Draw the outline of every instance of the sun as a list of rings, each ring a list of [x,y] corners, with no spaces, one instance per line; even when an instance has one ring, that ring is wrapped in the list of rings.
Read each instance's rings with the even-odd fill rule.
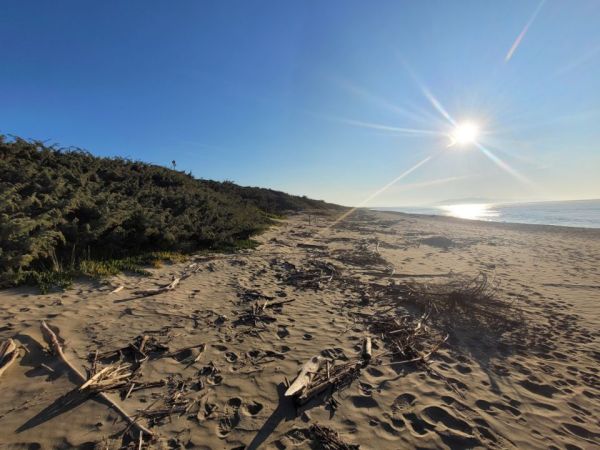
[[[464,122],[457,124],[450,136],[451,141],[449,146],[453,146],[457,144],[460,146],[465,146],[474,143],[477,139],[480,133],[480,130],[477,124],[469,121],[470,122]]]

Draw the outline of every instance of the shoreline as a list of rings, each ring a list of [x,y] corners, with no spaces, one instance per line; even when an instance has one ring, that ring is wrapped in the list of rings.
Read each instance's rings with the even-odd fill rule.
[[[365,208],[365,210],[378,213],[391,214],[395,214],[423,219],[440,220],[446,220],[458,223],[472,223],[482,225],[490,224],[491,225],[504,226],[509,228],[516,227],[523,227],[523,231],[526,231],[529,227],[538,228],[541,230],[532,230],[537,231],[559,229],[555,231],[579,231],[591,234],[597,234],[600,239],[600,227],[583,227],[564,225],[543,224],[516,222],[509,222],[488,220],[468,219],[460,218],[448,215],[438,214],[430,214],[408,213],[400,211],[382,210],[377,210]]]

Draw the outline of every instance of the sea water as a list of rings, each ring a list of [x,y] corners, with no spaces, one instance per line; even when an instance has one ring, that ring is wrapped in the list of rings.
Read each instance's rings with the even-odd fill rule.
[[[461,203],[423,207],[372,208],[383,211],[396,211],[417,214],[442,215],[466,219],[502,222],[567,226],[593,228],[600,228],[600,200],[579,200],[575,201],[540,202],[532,203]]]

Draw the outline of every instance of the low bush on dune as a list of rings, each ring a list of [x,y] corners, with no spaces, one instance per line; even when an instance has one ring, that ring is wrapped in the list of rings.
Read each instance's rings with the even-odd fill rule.
[[[73,273],[106,276],[125,270],[142,273],[144,265],[153,265],[174,258],[157,252],[187,253],[201,249],[222,249],[251,248],[256,244],[249,238],[265,229],[271,222],[271,216],[305,208],[317,209],[331,207],[323,202],[292,196],[279,192],[196,179],[190,174],[123,158],[100,158],[78,149],[65,150],[17,138],[10,141],[0,135],[0,288],[31,281],[45,286],[55,278],[59,286]]]

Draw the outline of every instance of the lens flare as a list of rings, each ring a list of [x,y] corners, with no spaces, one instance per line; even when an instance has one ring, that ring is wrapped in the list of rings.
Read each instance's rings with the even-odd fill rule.
[[[328,228],[335,226],[349,216],[359,208],[364,207],[365,205],[376,197],[407,176],[432,159],[432,156],[427,156],[427,157],[408,169],[379,189],[367,197],[357,205],[350,209],[335,220]]]
[[[450,135],[451,143],[450,141],[449,147],[456,145],[465,146],[476,142],[478,137],[480,133],[479,127],[476,123],[472,122],[462,122],[464,123],[459,123]]]
[[[546,1],[547,0],[541,0],[533,14],[522,30],[519,34],[516,39],[507,53],[505,57],[505,63],[509,62],[520,45],[523,39],[539,13]]]

